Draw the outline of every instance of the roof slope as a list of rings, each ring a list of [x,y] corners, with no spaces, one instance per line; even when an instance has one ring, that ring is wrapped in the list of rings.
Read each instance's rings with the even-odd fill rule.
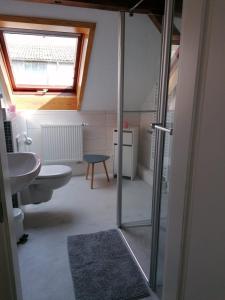
[[[26,47],[24,45],[18,46],[11,46],[9,50],[11,60],[24,61],[45,62],[49,62],[70,63],[74,63],[75,59],[75,54],[74,48],[70,47],[56,46],[52,45],[51,47],[47,46],[35,46],[33,45]]]

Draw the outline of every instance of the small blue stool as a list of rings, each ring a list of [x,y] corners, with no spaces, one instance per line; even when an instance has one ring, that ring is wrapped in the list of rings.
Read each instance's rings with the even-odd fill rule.
[[[84,154],[83,160],[87,162],[88,163],[87,167],[86,178],[87,180],[88,178],[89,173],[90,165],[92,166],[91,175],[91,189],[93,189],[94,173],[94,165],[97,163],[101,163],[102,161],[105,170],[106,176],[109,183],[109,178],[105,161],[109,159],[110,157],[105,155],[91,154],[86,154],[85,156]]]

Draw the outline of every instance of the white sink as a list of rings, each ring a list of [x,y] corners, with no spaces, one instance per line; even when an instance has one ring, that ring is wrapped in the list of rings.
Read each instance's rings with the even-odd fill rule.
[[[13,194],[22,190],[28,186],[36,177],[39,174],[41,166],[40,158],[34,153],[28,152],[19,152],[17,153],[8,153],[8,160],[9,172],[11,189],[11,193]]]

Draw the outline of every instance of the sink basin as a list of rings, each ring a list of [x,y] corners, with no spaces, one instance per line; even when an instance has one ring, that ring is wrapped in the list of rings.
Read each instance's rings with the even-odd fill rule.
[[[19,152],[15,153],[8,153],[8,160],[9,172],[11,189],[11,193],[13,194],[22,190],[28,186],[35,178],[38,174],[40,170],[41,166],[40,158],[34,153],[28,152]]]

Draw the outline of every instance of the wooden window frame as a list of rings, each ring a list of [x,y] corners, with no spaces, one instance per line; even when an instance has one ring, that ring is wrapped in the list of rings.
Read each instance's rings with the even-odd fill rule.
[[[55,87],[36,85],[35,86],[29,85],[16,85],[11,64],[10,61],[5,39],[4,37],[4,33],[32,34],[37,35],[41,34],[51,36],[53,36],[50,32],[36,30],[38,31],[32,30],[19,30],[15,31],[9,30],[0,30],[0,41],[2,48],[2,50],[7,68],[11,85],[13,92],[24,93],[30,92],[35,93],[39,93],[44,90],[47,89],[47,93],[55,93],[59,92],[66,93],[76,93],[78,80],[80,62],[81,58],[81,48],[82,44],[83,36],[82,34],[63,34],[65,35],[55,33],[54,32],[54,36],[65,36],[75,37],[79,40],[78,41],[76,52],[76,61],[74,70],[73,75],[74,73],[74,79],[72,88],[64,88],[55,86]]]
[[[79,110],[81,107],[87,76],[91,52],[93,44],[96,23],[72,21],[39,18],[22,17],[12,16],[0,15],[0,52],[4,65],[0,66],[5,71],[3,72],[7,78],[9,93],[11,96],[11,102],[15,104],[18,109],[32,109],[65,110]],[[42,34],[60,36],[74,36],[78,37],[77,54],[75,68],[75,72],[73,88],[53,88],[46,86],[35,86],[34,88],[30,86],[16,86],[11,67],[3,34],[5,32]],[[42,89],[47,89],[47,92]]]

